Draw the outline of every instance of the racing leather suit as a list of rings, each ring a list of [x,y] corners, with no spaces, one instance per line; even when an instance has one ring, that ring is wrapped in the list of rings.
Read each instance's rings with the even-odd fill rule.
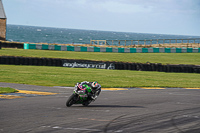
[[[81,85],[86,84],[90,87],[91,87],[92,90],[90,94],[87,95],[89,96],[94,100],[98,97],[101,91],[101,85],[99,84],[98,83],[97,87],[93,88],[92,85],[93,82],[84,81],[80,83],[83,84]]]

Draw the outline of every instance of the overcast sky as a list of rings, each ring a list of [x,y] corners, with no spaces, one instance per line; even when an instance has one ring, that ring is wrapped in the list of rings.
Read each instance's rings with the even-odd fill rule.
[[[132,32],[143,33],[173,34],[178,35],[196,35],[200,36],[200,0],[3,0],[4,8],[6,13],[7,19],[7,24],[28,25],[33,26],[56,27],[64,28],[81,29],[112,31]]]

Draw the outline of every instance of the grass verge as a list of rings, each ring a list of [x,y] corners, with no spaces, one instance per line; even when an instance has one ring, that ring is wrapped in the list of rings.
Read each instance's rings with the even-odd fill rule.
[[[24,66],[4,65],[0,65],[0,82],[14,83],[34,85],[49,86],[74,86],[76,82],[87,81],[97,81],[104,87],[174,87],[183,88],[187,87],[194,88],[199,88],[200,84],[199,80],[200,78],[200,74],[192,73],[176,73],[154,72],[140,71],[118,70],[110,70],[98,69],[76,68],[57,67],[37,66]]]
[[[18,91],[12,88],[8,87],[0,87],[0,94],[11,93],[13,93],[18,92]]]
[[[153,63],[172,64],[187,64],[200,65],[200,54],[198,53],[113,53],[93,52],[77,52],[63,51],[43,50],[32,50],[16,49],[4,48],[0,50],[0,56],[15,56],[34,57],[39,57],[56,58],[75,59],[89,60],[106,61],[112,61],[127,62],[131,62],[144,63],[148,62]]]

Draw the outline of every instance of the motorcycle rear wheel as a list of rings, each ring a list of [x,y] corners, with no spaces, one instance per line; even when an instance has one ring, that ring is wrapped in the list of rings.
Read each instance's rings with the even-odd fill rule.
[[[75,96],[73,93],[68,99],[66,103],[66,106],[69,107],[73,105],[74,104],[74,100]]]

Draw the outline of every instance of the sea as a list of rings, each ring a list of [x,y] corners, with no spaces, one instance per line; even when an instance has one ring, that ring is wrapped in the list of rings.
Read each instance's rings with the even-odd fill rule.
[[[200,38],[200,37],[200,36],[178,35],[158,34],[141,33],[129,32],[125,32],[107,31],[89,30],[77,29],[63,28],[45,27],[31,26],[17,25],[13,25],[7,24],[6,40],[13,42],[22,42],[35,43],[66,44],[90,44],[90,40],[141,40],[164,39],[183,39]],[[200,42],[200,39],[195,41]],[[146,42],[147,44],[153,42]],[[135,41],[134,43],[138,43],[139,42]]]

